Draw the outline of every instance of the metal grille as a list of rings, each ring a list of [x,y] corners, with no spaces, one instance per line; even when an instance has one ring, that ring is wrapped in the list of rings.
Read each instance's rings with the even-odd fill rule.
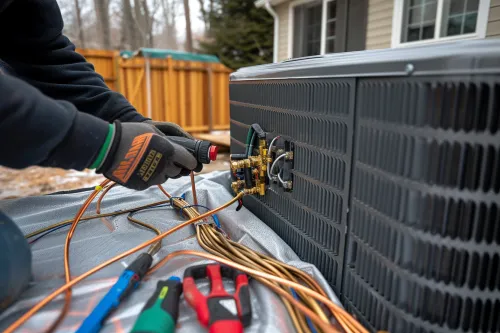
[[[272,212],[272,222],[267,223],[303,258],[307,258],[324,272],[325,276],[336,292],[340,292],[345,243],[344,235],[347,219],[347,205],[353,133],[354,80],[303,80],[299,82],[259,82],[230,85],[232,152],[243,152],[245,139],[248,128],[252,123],[258,123],[268,132],[294,142],[295,146],[294,171],[294,189],[292,193],[286,193],[273,186],[264,198],[245,198],[245,204],[253,209],[258,216],[268,221],[267,212]],[[325,164],[330,168],[325,172]],[[287,232],[294,232],[293,236]]]
[[[500,129],[500,42],[480,41],[424,48],[375,51],[302,60],[247,69],[232,77],[230,88],[232,152],[242,152],[248,126],[256,121],[267,131],[294,142],[293,193],[288,193],[271,188],[265,197],[247,197],[244,203],[283,238],[302,258],[315,264],[342,298],[347,309],[372,330],[415,333],[446,332],[500,332]],[[332,78],[310,79],[322,72]],[[477,51],[468,53],[472,46]]]
[[[498,96],[493,93],[499,86],[494,77],[486,77],[476,80],[458,77],[448,81],[432,79],[376,79],[360,80],[357,97],[356,140],[348,240],[348,256],[344,280],[345,288],[343,294],[350,306],[374,327],[382,327],[395,332],[446,332],[453,330],[460,332],[492,332],[500,330],[500,323],[493,314],[500,311],[500,228],[499,196],[500,140],[498,134]],[[372,290],[372,293],[362,294],[364,289]],[[374,303],[379,305],[375,308],[366,306]],[[378,318],[386,316],[382,323]]]

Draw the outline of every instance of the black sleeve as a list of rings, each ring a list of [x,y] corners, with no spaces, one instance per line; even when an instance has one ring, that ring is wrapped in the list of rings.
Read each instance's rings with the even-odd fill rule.
[[[91,165],[104,142],[109,130],[109,124],[105,121],[91,115],[77,111],[73,104],[63,101],[57,101],[43,95],[40,91],[19,79],[5,74],[0,74],[0,140],[1,144],[0,155],[0,165],[15,168],[23,168],[34,165],[56,167],[81,170]]]
[[[75,52],[75,46],[62,34],[63,24],[61,13],[56,0],[16,0],[0,14],[0,59],[10,65],[16,75],[37,88],[44,94],[56,100],[65,100],[75,105],[78,110],[95,116],[110,122],[118,119],[124,122],[145,120],[122,95],[109,89],[105,84],[103,78],[95,72],[93,66],[89,63],[79,54]]]

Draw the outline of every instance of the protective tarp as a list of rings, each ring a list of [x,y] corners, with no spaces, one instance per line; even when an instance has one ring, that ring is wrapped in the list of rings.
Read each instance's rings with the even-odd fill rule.
[[[127,214],[112,217],[81,221],[76,230],[70,247],[70,265],[73,278],[99,264],[155,236],[150,230],[134,225],[127,220]],[[236,212],[236,204],[218,213],[222,227],[232,239],[257,251],[271,255],[278,259],[305,271],[315,278],[335,303],[341,304],[315,266],[301,261],[295,253],[272,230],[245,208]],[[12,322],[51,292],[64,283],[63,251],[67,227],[49,234],[32,245],[33,257],[33,281],[20,300],[0,315],[0,332]],[[85,192],[51,195],[4,201],[0,203],[0,209],[17,222],[25,234],[69,218],[73,217],[90,192]],[[188,266],[209,262],[199,257],[184,256],[175,258],[143,281],[139,288],[126,299],[106,322],[102,332],[122,332],[130,330],[145,302],[152,294],[158,281],[174,275],[181,277]],[[69,313],[59,328],[57,332],[74,332],[107,291],[127,265],[135,258],[135,254],[102,270],[73,287],[73,297]],[[254,320],[245,332],[294,332],[293,327],[281,300],[267,288],[252,280],[250,284]],[[114,212],[166,199],[164,194],[156,187],[140,192],[117,187],[107,194],[102,204],[102,212]],[[197,193],[200,204],[214,208],[230,200],[233,196],[226,187],[229,182],[229,172],[215,172],[210,174],[196,177]],[[138,212],[134,217],[165,231],[186,220],[173,207],[160,207]],[[190,226],[176,232],[164,239],[163,246],[155,258],[154,264],[168,253],[184,249],[203,251],[196,241],[194,227]],[[59,296],[25,324],[21,332],[42,332],[57,318],[63,303],[63,296]],[[177,332],[206,332],[197,321],[195,313],[181,297],[180,311]],[[192,202],[191,187],[189,178],[170,180],[164,186],[174,196],[186,195],[186,201]],[[203,280],[199,287],[202,292],[208,292],[208,282]],[[86,215],[95,214],[95,201],[87,211]],[[227,291],[234,291],[228,282]]]

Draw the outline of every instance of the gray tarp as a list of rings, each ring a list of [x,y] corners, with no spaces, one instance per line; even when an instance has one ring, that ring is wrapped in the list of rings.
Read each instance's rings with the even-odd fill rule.
[[[106,260],[153,237],[153,232],[129,223],[125,214],[109,218],[82,221],[77,228],[71,244],[70,254],[72,275],[77,276]],[[33,282],[19,301],[0,315],[0,332],[17,318],[49,293],[64,283],[63,252],[65,239],[68,227],[50,233],[33,245]],[[234,205],[218,214],[222,227],[233,239],[255,250],[270,254],[278,259],[302,269],[315,277],[336,303],[340,304],[320,273],[313,265],[302,262],[292,250],[268,227],[245,208],[236,213]],[[57,222],[73,217],[90,192],[41,196],[0,202],[0,209],[17,222],[25,234]],[[59,327],[58,332],[74,332],[82,321],[111,286],[127,264],[131,262],[134,255],[114,264],[90,277],[74,287],[70,313]],[[178,257],[164,266],[144,282],[119,308],[107,321],[102,332],[116,332],[129,331],[135,321],[137,315],[155,288],[157,281],[173,275],[182,276],[186,267],[204,262],[200,257]],[[293,328],[283,305],[277,296],[255,281],[251,281],[251,292],[253,308],[253,322],[246,332],[292,332]],[[112,212],[166,199],[156,187],[139,192],[117,187],[109,192],[103,201],[102,212]],[[197,178],[197,191],[199,203],[214,208],[230,200],[232,196],[225,186],[229,181],[229,172],[215,172]],[[183,249],[202,250],[194,237],[194,228],[190,226],[180,230],[164,239],[162,248],[155,258],[155,263],[168,253]],[[135,217],[164,231],[186,220],[170,207],[161,207],[137,213]],[[55,320],[63,303],[63,298],[59,296],[24,325],[20,332],[40,332]],[[197,321],[194,311],[182,299],[177,332],[203,331]],[[165,185],[167,190],[176,197],[186,193],[187,202],[192,202],[189,178],[168,181]],[[95,211],[95,201],[86,213],[92,215]],[[203,283],[200,289],[208,292],[208,283]]]

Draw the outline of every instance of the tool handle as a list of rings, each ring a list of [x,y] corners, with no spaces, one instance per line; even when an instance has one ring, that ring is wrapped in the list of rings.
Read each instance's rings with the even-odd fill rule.
[[[122,300],[130,294],[130,292],[138,286],[139,282],[149,269],[152,262],[152,257],[146,253],[142,253],[134,260],[120,276],[115,284],[110,289],[84,321],[77,331],[77,333],[95,333],[99,332],[106,319],[119,305]]]
[[[129,294],[131,290],[137,286],[138,282],[138,277],[136,273],[129,270],[125,270],[116,282],[93,310],[86,318],[78,329],[76,333],[95,333],[99,332],[108,316],[119,306],[121,300]]]
[[[134,325],[130,333],[174,333],[179,311],[179,300],[182,293],[182,283],[178,277],[172,277],[165,281],[159,281],[156,290],[146,303]]]
[[[179,144],[191,153],[197,160],[199,162],[203,164],[208,164],[212,161],[216,160],[218,151],[218,147],[211,144],[211,142],[203,140],[194,140],[182,137],[171,136],[167,138],[175,143]]]
[[[240,320],[219,320],[221,321],[217,321],[210,325],[209,329],[209,333],[242,333],[244,332],[243,325]]]

